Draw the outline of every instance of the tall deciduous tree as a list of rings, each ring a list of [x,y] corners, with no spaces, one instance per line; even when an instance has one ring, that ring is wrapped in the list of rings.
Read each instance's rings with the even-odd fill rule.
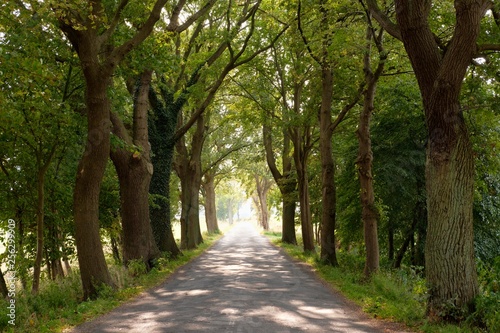
[[[456,319],[449,303],[465,311],[478,293],[478,284],[474,257],[473,232],[474,157],[469,135],[459,100],[462,84],[468,67],[477,53],[492,46],[477,45],[482,19],[491,5],[491,1],[458,0],[454,2],[455,21],[449,24],[449,28],[454,30],[450,41],[441,41],[431,29],[430,22],[430,13],[440,8],[436,2],[423,0],[407,1],[399,0],[395,1],[397,23],[393,23],[380,9],[376,0],[369,0],[368,3],[374,16],[389,33],[403,42],[413,67],[422,95],[428,133],[426,176],[428,223],[426,246],[426,275],[430,293],[428,305],[428,313],[431,318],[437,319],[441,318]]]
[[[137,4],[124,0],[112,6],[99,0],[91,0],[74,3],[53,3],[52,6],[61,28],[76,51],[78,55],[85,80],[85,99],[87,118],[87,143],[78,167],[74,195],[75,236],[80,270],[85,298],[96,296],[99,284],[113,285],[105,260],[99,233],[99,223],[98,219],[100,187],[110,152],[110,102],[108,92],[115,69],[129,52],[146,39],[152,31],[155,24],[160,18],[161,11],[168,0],[157,0],[151,10],[139,7],[135,9],[143,11],[147,19],[137,24],[139,28],[131,33],[131,37],[121,41],[116,31],[126,26],[124,11]],[[173,6],[172,17],[178,16],[185,2]],[[180,28],[175,24],[169,28],[174,31]]]
[[[115,166],[120,184],[120,208],[122,231],[122,239],[123,261],[126,265],[130,260],[142,260],[148,269],[152,267],[152,260],[159,255],[159,251],[154,240],[150,222],[149,205],[149,187],[153,171],[153,166],[151,162],[148,128],[149,93],[152,71],[146,69],[137,80],[133,79],[128,83],[130,92],[134,97],[132,133],[128,132],[124,124],[116,113],[112,112],[111,117],[113,133],[122,143],[111,149],[111,158]]]
[[[323,261],[337,267],[335,232],[336,226],[336,202],[337,192],[335,180],[335,163],[333,158],[332,137],[335,129],[343,120],[348,111],[352,109],[360,98],[363,86],[359,88],[357,93],[350,98],[351,102],[345,105],[333,121],[332,116],[332,109],[334,86],[334,63],[331,52],[334,32],[333,14],[328,1],[320,0],[317,5],[317,10],[319,18],[319,28],[321,32],[319,46],[315,48],[305,34],[302,23],[302,2],[298,1],[298,30],[310,55],[320,67],[321,85],[321,102],[319,110],[319,143],[321,163],[322,210],[321,217],[321,251],[320,256]]]
[[[374,108],[374,102],[377,83],[384,70],[385,61],[387,57],[382,45],[383,29],[377,34],[371,23],[371,15],[368,10],[366,13],[367,18],[366,47],[364,58],[364,71],[366,88],[364,92],[364,98],[363,109],[360,115],[357,133],[359,144],[358,158],[356,162],[360,184],[360,196],[362,208],[362,218],[364,229],[364,237],[366,252],[366,259],[364,271],[365,277],[370,277],[371,274],[379,269],[378,224],[378,211],[375,205],[375,198],[373,180],[372,165],[373,155],[371,146],[370,127],[371,116]],[[371,56],[372,42],[373,40],[379,52],[379,62],[374,72],[371,63]]]

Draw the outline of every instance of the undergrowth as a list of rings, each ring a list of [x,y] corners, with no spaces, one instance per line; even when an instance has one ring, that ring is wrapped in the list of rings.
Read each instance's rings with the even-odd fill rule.
[[[27,291],[20,290],[15,296],[15,325],[9,324],[10,319],[5,312],[10,301],[0,298],[0,332],[45,333],[62,332],[66,329],[108,312],[116,307],[147,289],[160,284],[179,267],[187,263],[207,249],[221,235],[204,235],[204,242],[197,249],[184,251],[179,257],[172,259],[165,255],[156,260],[156,266],[146,274],[145,266],[141,262],[135,261],[129,264],[129,269],[122,266],[110,265],[110,273],[118,289],[114,290],[110,287],[100,287],[98,299],[92,300],[83,300],[81,281],[78,271],[74,271],[71,275],[56,281],[42,281],[39,293],[33,296],[27,287]]]
[[[364,258],[358,254],[352,254],[340,251],[338,255],[339,267],[334,267],[321,263],[317,254],[304,253],[301,246],[286,244],[281,242],[279,233],[266,233],[273,243],[281,247],[291,256],[310,265],[319,275],[323,279],[335,289],[339,291],[346,297],[357,304],[367,313],[376,318],[402,323],[412,330],[425,332],[456,333],[500,332],[500,257],[491,266],[479,261],[478,270],[481,291],[476,300],[476,311],[461,323],[457,324],[437,324],[428,322],[426,318],[427,289],[425,280],[420,273],[421,268],[405,267],[398,269],[394,269],[383,267],[367,281],[363,276]]]

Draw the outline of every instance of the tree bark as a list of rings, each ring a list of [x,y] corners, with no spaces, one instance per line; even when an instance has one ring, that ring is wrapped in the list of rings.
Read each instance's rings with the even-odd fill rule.
[[[476,42],[480,28],[480,22],[485,11],[485,2],[464,0],[455,1],[456,22],[453,36],[445,51],[441,53],[427,22],[427,18],[432,7],[432,1],[417,3],[398,0],[396,4],[397,19],[402,39],[416,75],[422,95],[428,130],[428,142],[426,164],[426,180],[428,223],[425,254],[426,274],[430,292],[428,304],[428,314],[431,319],[458,320],[461,315],[459,309],[468,312],[467,307],[479,292],[474,256],[473,237],[473,228],[474,158],[471,144],[459,101],[461,86],[468,67],[476,53]],[[449,304],[453,304],[458,309],[451,309]]]
[[[120,210],[122,221],[122,237],[123,263],[127,264],[130,260],[142,260],[148,269],[152,268],[154,258],[159,257],[159,251],[154,240],[150,222],[149,201],[149,188],[153,170],[153,166],[150,160],[150,155],[147,114],[149,107],[148,95],[151,81],[151,71],[146,71],[141,74],[137,87],[133,87],[131,92],[134,97],[134,108],[132,138],[128,133],[124,125],[116,115],[112,113],[113,133],[129,146],[135,145],[139,149],[133,152],[125,148],[116,148],[111,151],[111,157],[116,169],[120,184]]]
[[[255,175],[256,185],[256,205],[260,211],[260,223],[261,227],[265,230],[269,230],[269,211],[267,203],[267,194],[269,190],[272,186],[272,184],[267,178],[263,176]]]
[[[216,209],[216,204],[215,181],[215,175],[207,171],[204,175],[204,179],[202,185],[204,189],[205,197],[205,215],[207,228],[207,232],[212,234],[220,232],[218,224]]]
[[[338,262],[336,256],[335,229],[336,221],[336,195],[335,172],[332,148],[332,137],[333,133],[331,109],[333,90],[333,74],[329,65],[325,63],[322,66],[321,72],[322,82],[322,93],[321,106],[319,114],[320,132],[320,150],[322,177],[321,179],[322,195],[321,238],[321,250],[320,257],[323,262],[333,266],[338,266]]]
[[[287,130],[283,130],[283,137],[284,141],[283,145],[282,156],[283,174],[277,168],[272,145],[272,136],[271,129],[265,123],[263,126],[263,138],[266,155],[266,159],[268,166],[279,189],[282,197],[282,242],[292,244],[297,244],[295,229],[295,213],[296,203],[295,194],[297,182],[292,173],[292,162],[290,142],[290,136]]]
[[[199,115],[196,125],[196,129],[191,142],[191,153],[188,152],[184,137],[177,141],[176,146],[178,154],[176,160],[176,170],[181,182],[181,202],[182,206],[181,215],[181,248],[193,249],[203,242],[200,228],[199,215],[199,194],[200,190],[202,173],[201,168],[201,155],[204,141],[205,125],[205,115]]]
[[[90,15],[82,15],[56,3],[52,5],[56,10],[60,26],[75,49],[78,55],[85,80],[85,100],[87,116],[87,142],[84,153],[78,165],[74,194],[75,238],[84,294],[84,298],[97,296],[98,287],[103,284],[114,287],[105,260],[99,233],[99,195],[102,181],[110,152],[110,132],[111,126],[110,117],[111,107],[107,92],[111,85],[112,77],[117,66],[129,52],[142,42],[150,35],[156,22],[160,19],[160,13],[167,0],[157,0],[147,18],[133,36],[122,44],[116,47],[109,43],[120,22],[123,5],[118,5],[115,10],[114,17],[106,27],[101,25],[106,19],[104,10],[100,1],[89,3]]]
[[[366,252],[366,260],[364,270],[364,276],[368,278],[379,269],[379,254],[378,229],[377,231],[379,212],[375,205],[375,199],[372,170],[373,157],[370,133],[370,123],[373,110],[377,83],[383,71],[386,58],[385,52],[382,47],[382,34],[376,35],[371,23],[371,18],[369,13],[367,13],[367,26],[366,37],[367,47],[364,59],[364,71],[366,86],[362,113],[361,111],[360,115],[357,134],[359,145],[358,156],[356,162],[360,184],[360,198],[362,209],[362,218],[364,230],[364,237]],[[375,72],[372,71],[370,58],[372,46],[372,41],[375,41],[379,52],[379,62]]]
[[[150,207],[151,225],[155,242],[160,251],[169,253],[171,257],[176,257],[181,253],[175,241],[172,231],[171,220],[170,197],[170,183],[175,146],[173,143],[172,138],[175,132],[175,125],[177,122],[177,116],[180,109],[174,104],[169,104],[167,100],[165,106],[161,105],[154,91],[150,89],[150,100],[153,104],[155,121],[150,121],[149,125],[151,148],[153,153],[152,160],[153,166],[155,171],[152,176],[150,187],[150,192],[154,197],[154,205]]]
[[[293,137],[294,147],[294,158],[297,174],[300,209],[301,225],[304,251],[309,252],[315,252],[314,240],[314,236],[310,206],[309,193],[309,184],[307,168],[307,162],[308,156],[307,147],[308,143],[303,141],[300,135],[300,129],[296,129]],[[306,137],[310,136],[306,133]]]

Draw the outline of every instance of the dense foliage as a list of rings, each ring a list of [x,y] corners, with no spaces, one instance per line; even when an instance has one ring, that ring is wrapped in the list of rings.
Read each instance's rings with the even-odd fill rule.
[[[429,144],[428,121],[413,67],[402,43],[384,33],[367,8],[376,1],[204,1],[165,1],[162,16],[143,43],[129,44],[109,80],[105,95],[117,123],[132,137],[138,123],[137,77],[146,71],[152,71],[146,139],[150,148],[126,141],[113,132],[108,143],[111,151],[122,149],[128,153],[130,166],[151,154],[152,182],[147,194],[150,205],[152,232],[162,254],[157,259],[164,262],[181,253],[161,242],[177,225],[186,236],[187,216],[199,214],[199,206],[188,212],[183,211],[183,182],[196,174],[182,171],[182,159],[200,170],[197,188],[191,189],[207,209],[211,199],[216,201],[214,218],[232,221],[244,199],[241,192],[254,199],[256,215],[268,229],[267,215],[274,211],[279,218],[270,219],[270,228],[278,227],[285,202],[294,202],[291,214],[297,228],[305,223],[313,225],[315,248],[321,243],[323,200],[320,109],[324,101],[325,69],[332,73],[330,113],[335,126],[331,126],[336,206],[335,238],[340,267],[331,273],[348,272],[361,282],[362,264],[366,256],[358,167],[358,122],[367,88],[363,80],[371,65],[383,60],[385,68],[378,81],[370,126],[373,161],[372,171],[378,226],[381,274],[396,276],[402,284],[418,290],[415,295],[405,295],[425,309],[425,249],[428,221],[426,175],[426,150]],[[143,28],[155,1],[125,1],[124,9],[114,1],[75,1],[72,5],[32,0],[8,1],[0,5],[0,231],[15,233],[15,285],[24,303],[18,316],[38,326],[47,313],[84,307],[80,293],[82,286],[74,271],[78,271],[74,203],[78,165],[102,138],[102,133],[90,130],[88,89],[85,73],[90,63],[79,63],[83,52],[71,41],[95,28],[96,40],[105,40],[96,59],[104,61]],[[444,318],[467,323],[491,331],[500,331],[499,305],[500,257],[500,112],[498,76],[500,61],[496,50],[498,23],[488,14],[483,20],[478,41],[492,49],[480,49],[467,69],[460,93],[460,111],[471,140],[475,163],[473,210],[474,244],[480,291],[472,314],[452,304]],[[113,164],[108,162],[97,196],[91,198],[98,206],[99,247],[119,266],[123,259],[122,201],[125,193]],[[454,19],[451,4],[434,3],[430,28],[435,30],[441,53],[445,54],[453,32]],[[1,238],[0,277],[10,278],[14,273],[8,266],[7,236]],[[141,259],[150,270],[157,261],[138,257],[128,265],[132,275],[142,273]],[[286,192],[274,183],[276,170],[288,187]],[[84,27],[61,13],[72,13],[89,24]],[[96,289],[111,292],[119,282],[115,281]],[[61,299],[61,289],[73,293],[66,303]],[[216,199],[207,196],[207,182],[216,192]],[[370,300],[369,309],[380,307],[377,300]],[[93,2],[103,7],[96,15]],[[0,328],[9,326],[2,315]],[[382,278],[375,275],[375,289]],[[15,221],[15,229],[9,228],[9,221]],[[6,291],[0,280],[0,290],[6,295]],[[179,178],[170,176],[175,169]]]

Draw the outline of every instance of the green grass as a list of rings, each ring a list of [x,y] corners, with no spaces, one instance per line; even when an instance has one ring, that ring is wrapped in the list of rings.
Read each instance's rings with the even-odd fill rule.
[[[427,295],[425,280],[409,267],[396,270],[390,269],[382,269],[368,281],[363,277],[364,257],[343,252],[338,253],[339,267],[331,267],[320,262],[317,254],[304,253],[302,247],[282,243],[280,232],[264,233],[274,244],[281,247],[292,257],[310,265],[313,270],[332,287],[340,292],[347,298],[359,305],[363,311],[371,315],[372,317],[405,324],[411,330],[431,333],[461,333],[484,332],[500,332],[500,296],[493,291],[483,287],[483,294],[478,297],[476,313],[462,323],[457,325],[428,323],[425,314]],[[491,272],[487,272],[493,282],[485,284],[489,286],[499,286],[494,283]]]
[[[162,283],[176,270],[201,254],[218,239],[223,235],[204,235],[204,243],[194,250],[186,250],[177,259],[160,258],[156,267],[146,274],[138,262],[132,264],[129,270],[121,266],[110,266],[110,272],[119,289],[115,291],[110,288],[104,288],[99,291],[99,297],[94,300],[81,301],[82,297],[82,290],[80,277],[78,271],[59,281],[44,281],[38,295],[32,295],[28,292],[19,291],[16,296],[16,314],[15,327],[8,323],[9,318],[3,313],[8,305],[6,300],[0,298],[0,332],[47,333],[60,332],[108,312],[146,290]]]

